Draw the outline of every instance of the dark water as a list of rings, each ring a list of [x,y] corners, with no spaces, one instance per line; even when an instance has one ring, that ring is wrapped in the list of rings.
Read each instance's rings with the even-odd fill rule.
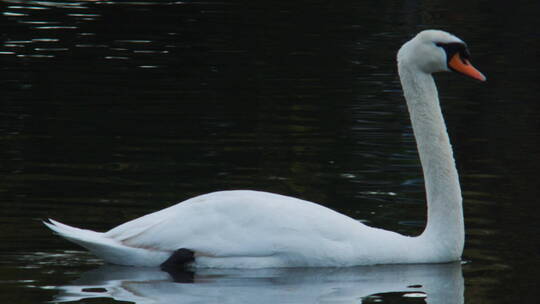
[[[539,41],[538,1],[515,1],[510,5],[488,1],[148,1],[1,1],[0,102],[0,297],[3,303],[37,303],[49,301],[78,301],[84,303],[134,302],[299,303],[327,302],[402,303],[535,303],[538,297],[537,284],[540,267],[540,216],[537,211],[540,143],[540,108],[536,70]],[[51,234],[39,221],[49,217],[77,226],[102,230],[198,194],[225,189],[258,189],[314,200],[372,225],[411,235],[420,233],[425,222],[424,190],[419,162],[395,67],[395,54],[400,45],[420,29],[442,28],[468,41],[475,65],[489,77],[485,85],[454,75],[439,75],[437,79],[463,187],[467,238],[463,264],[362,267],[349,269],[237,271],[204,271],[193,274],[194,284],[178,284],[166,272],[109,267],[79,248]]]

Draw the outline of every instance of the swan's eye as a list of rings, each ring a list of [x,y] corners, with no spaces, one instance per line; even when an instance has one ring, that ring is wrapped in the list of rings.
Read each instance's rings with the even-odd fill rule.
[[[448,61],[457,53],[459,54],[461,59],[464,60],[469,60],[470,58],[470,54],[467,47],[464,43],[455,42],[449,43],[444,43],[438,42],[440,43],[434,43],[437,44],[435,45],[444,49],[447,55],[447,59]]]

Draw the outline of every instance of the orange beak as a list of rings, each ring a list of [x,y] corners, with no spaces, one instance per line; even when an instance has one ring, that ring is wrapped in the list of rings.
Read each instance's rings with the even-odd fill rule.
[[[468,60],[464,59],[463,60],[457,52],[451,59],[448,64],[450,68],[465,75],[481,81],[485,81],[486,77],[479,71],[474,67],[472,66]]]

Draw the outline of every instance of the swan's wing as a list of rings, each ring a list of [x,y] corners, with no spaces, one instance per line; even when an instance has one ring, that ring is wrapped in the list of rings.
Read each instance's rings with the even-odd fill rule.
[[[217,256],[266,256],[283,252],[308,252],[328,248],[350,251],[348,243],[342,241],[351,238],[351,234],[359,232],[361,227],[369,228],[350,218],[319,205],[294,198],[262,192],[248,191],[228,191],[213,193],[193,198],[171,207],[124,224],[107,232],[106,236],[110,237],[127,246],[142,248],[152,248],[168,251],[172,251],[182,248],[193,250],[202,255]]]

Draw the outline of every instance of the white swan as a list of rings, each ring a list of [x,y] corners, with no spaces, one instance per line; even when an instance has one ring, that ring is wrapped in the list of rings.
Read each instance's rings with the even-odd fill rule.
[[[71,227],[52,220],[44,224],[61,236],[86,248],[110,263],[125,265],[174,267],[188,265],[195,267],[248,268],[314,266],[343,266],[400,263],[435,263],[460,260],[464,243],[464,227],[461,192],[450,143],[440,108],[436,86],[431,73],[453,70],[482,81],[486,78],[468,62],[469,54],[465,43],[451,34],[436,30],[425,30],[403,45],[397,54],[398,70],[409,110],[425,179],[428,209],[427,227],[419,237],[409,237],[393,232],[367,226],[351,218],[315,203],[276,194],[252,191],[228,191],[205,194],[123,224],[103,233]]]

